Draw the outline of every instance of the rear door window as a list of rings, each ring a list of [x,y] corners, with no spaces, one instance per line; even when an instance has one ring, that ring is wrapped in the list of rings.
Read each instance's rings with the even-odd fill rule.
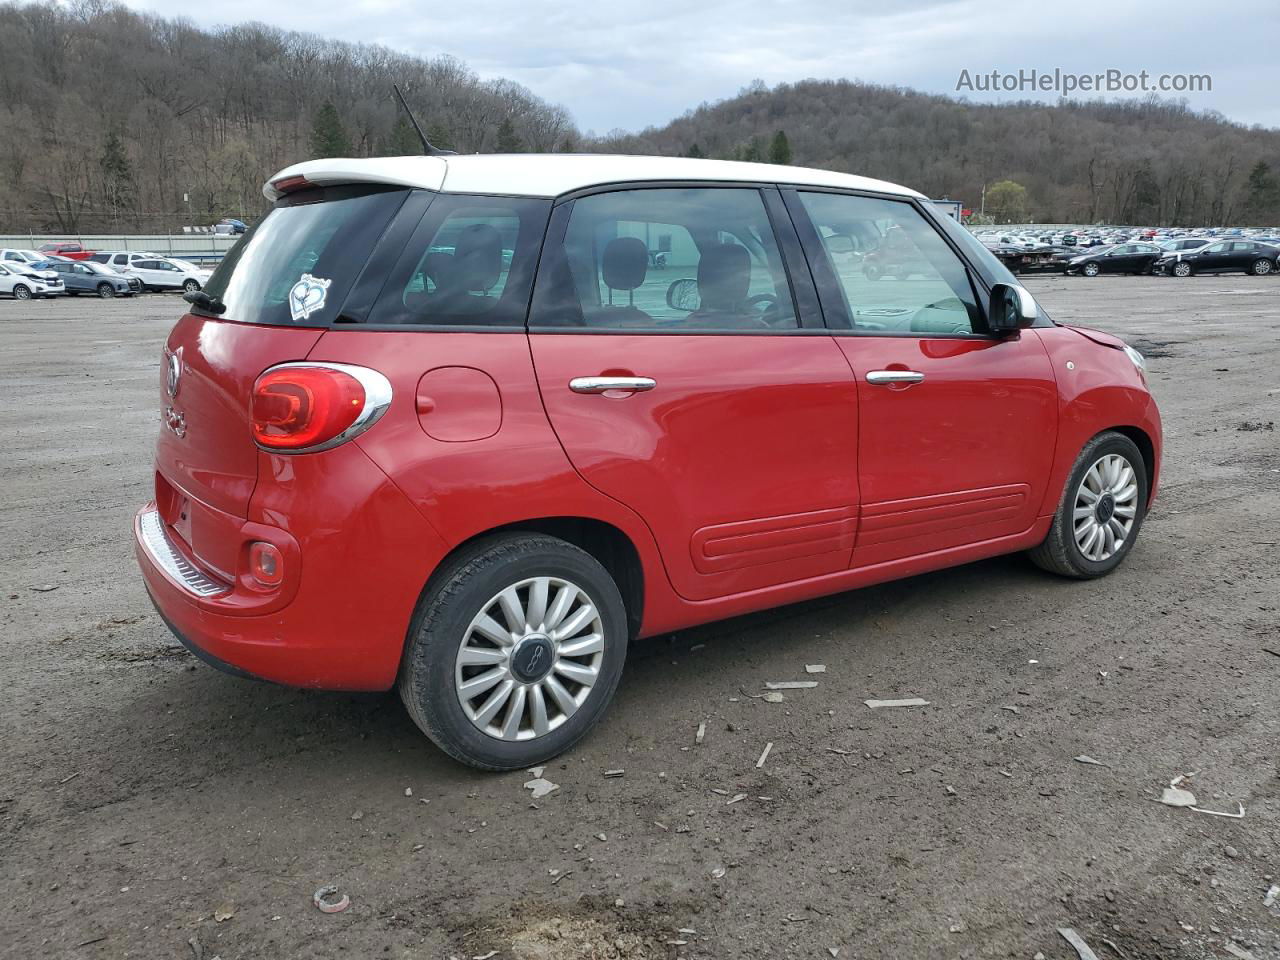
[[[524,327],[538,254],[551,208],[550,199],[443,194],[435,198],[410,238],[366,319],[373,325],[425,325],[463,328]]]
[[[759,190],[736,188],[655,188],[595,194],[575,200],[562,241],[548,242],[532,320],[533,326],[660,331],[675,333],[732,331],[763,332],[793,330],[800,326],[780,249]]]
[[[204,288],[207,295],[224,305],[220,317],[240,322],[275,325],[325,326],[335,320],[350,289],[392,218],[411,192],[405,188],[360,185],[316,188],[283,196],[269,213],[248,231],[223,259]]]

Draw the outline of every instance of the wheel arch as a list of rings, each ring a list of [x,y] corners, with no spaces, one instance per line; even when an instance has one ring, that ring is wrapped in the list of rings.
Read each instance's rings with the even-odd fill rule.
[[[1148,508],[1155,495],[1155,483],[1158,466],[1154,442],[1150,435],[1140,427],[1127,425],[1120,425],[1107,428],[1099,433],[1110,431],[1120,433],[1132,441],[1139,450],[1142,457],[1148,482]]]
[[[539,534],[563,540],[585,551],[603,566],[617,584],[627,615],[629,638],[638,636],[644,616],[645,592],[645,574],[639,551],[629,536],[617,526],[599,519],[582,516],[545,516],[514,521],[477,532],[455,545],[440,562],[424,586],[422,596],[427,595],[441,572],[448,568],[452,559],[479,541],[500,535],[522,533]]]

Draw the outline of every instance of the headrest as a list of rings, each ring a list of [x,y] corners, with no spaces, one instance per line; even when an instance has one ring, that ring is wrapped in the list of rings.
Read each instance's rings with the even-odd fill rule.
[[[455,244],[452,269],[457,279],[456,285],[446,280],[446,287],[468,291],[487,291],[496,284],[501,275],[503,263],[501,234],[490,224],[473,224],[464,228],[460,233]]]
[[[427,254],[423,261],[423,272],[426,278],[430,280],[436,291],[440,291],[452,278],[454,256],[443,252],[433,252]]]
[[[602,258],[602,273],[604,281],[608,288],[615,290],[634,290],[643,284],[647,272],[648,260],[648,248],[643,240],[633,237],[618,237],[613,239],[605,246]]]
[[[737,244],[722,244],[706,249],[701,256],[698,267],[697,281],[702,310],[733,311],[740,310],[747,296],[750,283],[750,255],[746,248]]]

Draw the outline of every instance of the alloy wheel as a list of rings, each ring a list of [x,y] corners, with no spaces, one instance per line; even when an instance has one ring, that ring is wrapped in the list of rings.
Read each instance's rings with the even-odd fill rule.
[[[1077,490],[1073,512],[1073,529],[1075,542],[1084,558],[1094,562],[1106,561],[1123,548],[1133,528],[1137,516],[1139,488],[1135,471],[1129,461],[1119,454],[1107,454],[1095,462],[1085,474]]]
[[[605,646],[604,626],[597,605],[583,588],[563,578],[544,576],[522,580],[503,589],[483,606],[466,630],[455,661],[455,691],[464,712],[473,725],[487,735],[505,741],[530,740],[552,732],[573,716],[589,697],[599,677]]]

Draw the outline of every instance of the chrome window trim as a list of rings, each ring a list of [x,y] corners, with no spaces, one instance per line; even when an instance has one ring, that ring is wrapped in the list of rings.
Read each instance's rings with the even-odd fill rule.
[[[199,598],[209,598],[229,593],[231,589],[227,585],[208,577],[185,558],[174,546],[166,533],[164,524],[158,511],[150,510],[139,515],[138,520],[139,539],[152,562],[172,580],[189,593]]]
[[[283,369],[300,368],[317,368],[334,370],[351,376],[361,384],[365,394],[365,403],[356,420],[341,433],[322,443],[295,449],[278,449],[254,442],[260,450],[273,454],[290,456],[324,451],[340,445],[362,433],[377,422],[390,406],[393,396],[391,382],[378,371],[358,365],[318,361],[300,361],[275,365],[264,371],[262,375]]]

